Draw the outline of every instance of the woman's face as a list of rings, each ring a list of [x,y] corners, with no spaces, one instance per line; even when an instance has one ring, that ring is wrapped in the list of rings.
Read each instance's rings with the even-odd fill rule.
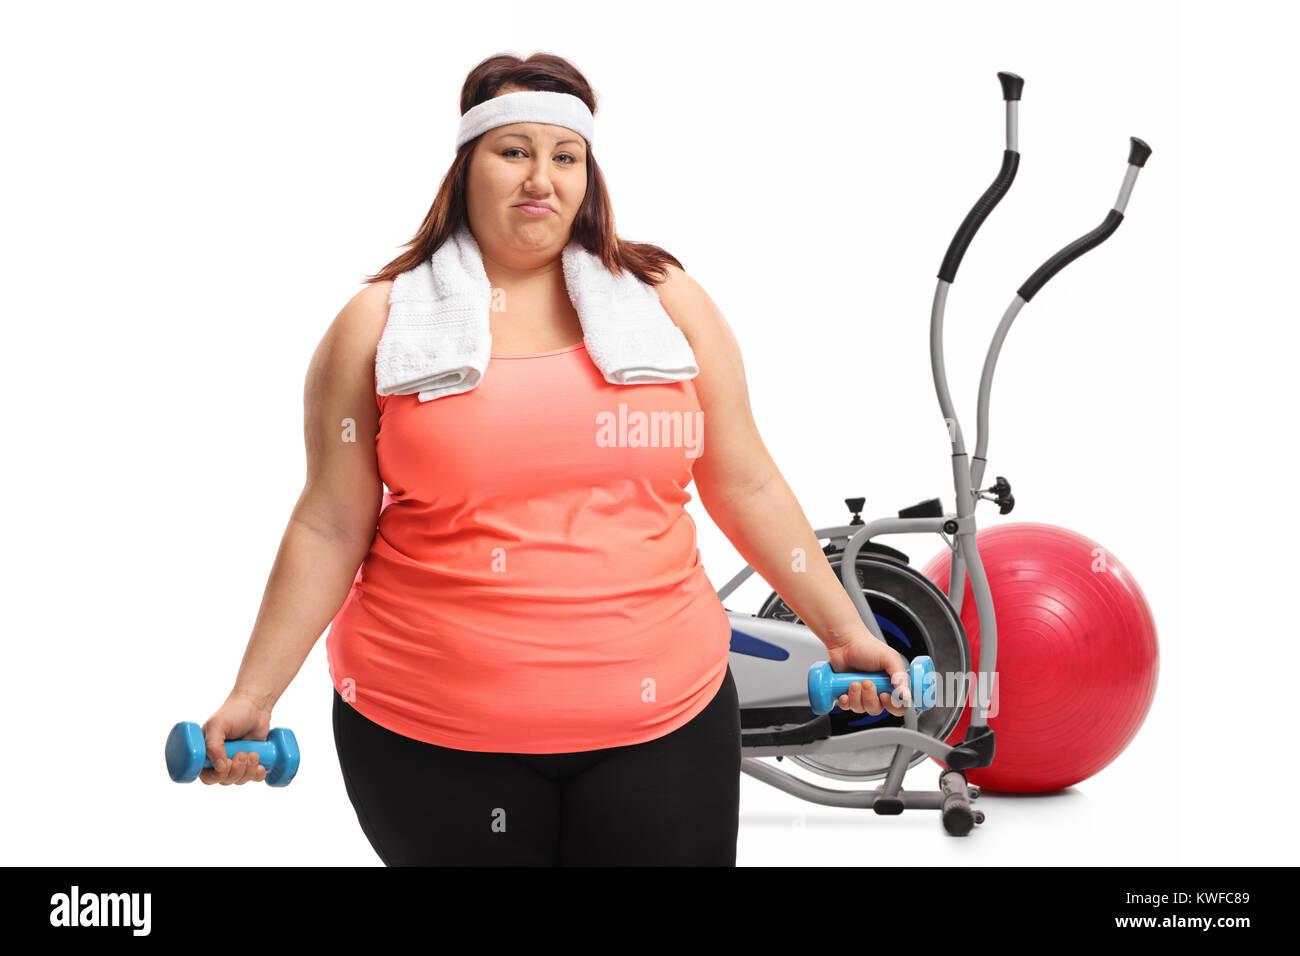
[[[481,248],[496,251],[494,258],[509,257],[509,250],[556,255],[568,243],[571,227],[587,191],[586,145],[581,135],[563,126],[523,122],[493,128],[481,136],[470,159],[467,180],[467,207],[470,226]]]

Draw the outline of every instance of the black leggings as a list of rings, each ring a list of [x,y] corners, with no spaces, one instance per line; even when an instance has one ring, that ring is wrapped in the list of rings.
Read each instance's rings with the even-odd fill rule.
[[[343,780],[364,834],[387,866],[735,865],[738,822],[741,743],[738,693],[729,668],[714,699],[688,723],[658,739],[600,750],[547,754],[477,752],[447,748],[406,737],[370,721],[333,691],[333,729]]]

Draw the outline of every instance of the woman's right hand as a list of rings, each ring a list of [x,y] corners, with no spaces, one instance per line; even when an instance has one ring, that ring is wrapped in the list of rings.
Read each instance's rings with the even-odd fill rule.
[[[218,710],[201,727],[207,754],[213,766],[200,771],[199,778],[204,784],[241,785],[245,783],[264,781],[267,769],[259,764],[258,755],[240,751],[231,759],[226,756],[225,741],[246,739],[266,740],[270,730],[271,711],[249,697],[232,693]]]

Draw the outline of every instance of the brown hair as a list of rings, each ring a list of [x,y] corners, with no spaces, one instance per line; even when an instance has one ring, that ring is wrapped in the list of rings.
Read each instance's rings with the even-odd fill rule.
[[[600,259],[615,275],[628,270],[641,281],[655,286],[667,278],[666,264],[682,267],[676,258],[656,245],[621,240],[615,233],[614,216],[606,186],[593,152],[588,148],[586,161],[587,185],[585,196],[572,224],[570,241],[576,241]],[[595,113],[595,94],[586,79],[573,65],[559,56],[537,52],[525,60],[503,53],[485,59],[470,71],[461,89],[460,113],[493,97],[503,88],[565,92],[577,96]],[[391,279],[428,259],[461,225],[468,226],[465,186],[470,156],[479,138],[464,143],[458,150],[421,225],[405,251],[376,274],[364,279],[367,284]]]

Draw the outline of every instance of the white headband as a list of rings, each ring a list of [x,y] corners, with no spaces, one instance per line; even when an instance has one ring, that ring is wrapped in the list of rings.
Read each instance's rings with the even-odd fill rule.
[[[518,122],[534,122],[562,126],[581,134],[590,147],[594,132],[594,117],[585,103],[578,97],[568,93],[549,91],[519,91],[493,97],[471,108],[461,116],[456,141],[457,149],[470,140],[493,128]]]

